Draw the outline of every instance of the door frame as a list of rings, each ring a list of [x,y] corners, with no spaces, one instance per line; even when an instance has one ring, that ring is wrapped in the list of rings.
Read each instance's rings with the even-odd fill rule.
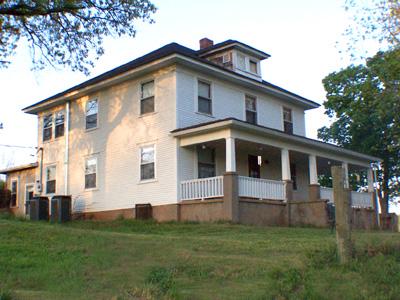
[[[26,185],[25,183],[24,198],[24,212],[26,216],[27,213],[26,208],[27,208],[26,204],[28,196],[28,192],[31,192],[27,190],[31,188],[33,193],[34,193],[35,188],[35,184],[33,183],[27,183]]]

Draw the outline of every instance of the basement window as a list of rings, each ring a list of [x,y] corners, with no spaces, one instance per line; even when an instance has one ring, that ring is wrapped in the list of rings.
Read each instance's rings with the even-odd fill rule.
[[[43,121],[43,142],[50,140],[51,140],[52,136],[52,132],[53,118],[52,114],[51,114],[44,116]]]
[[[154,144],[149,146],[145,146],[140,149],[140,178],[142,181],[145,180],[155,179],[155,148]]]
[[[97,187],[97,159],[96,157],[92,157],[85,160],[85,189],[92,189]]]
[[[16,207],[17,205],[17,194],[18,184],[17,180],[13,180],[11,183],[11,199],[10,206],[12,207]]]
[[[56,191],[56,166],[50,166],[46,168],[46,193],[49,194],[54,194]]]
[[[55,138],[60,137],[64,135],[64,111],[60,111],[55,114]]]
[[[92,100],[91,100],[86,103],[86,129],[92,129],[97,128],[98,124],[98,100],[96,99]]]
[[[212,106],[211,89],[211,85],[208,83],[202,81],[198,81],[198,112],[210,115],[212,115]]]
[[[143,83],[141,86],[141,92],[140,109],[140,113],[141,115],[153,112],[155,111],[155,107],[154,86],[154,81],[148,81],[150,82]]]

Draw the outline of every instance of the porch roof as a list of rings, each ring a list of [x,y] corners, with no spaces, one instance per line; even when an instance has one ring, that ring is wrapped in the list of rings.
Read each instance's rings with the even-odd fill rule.
[[[1,170],[0,169],[0,174],[8,174],[14,172],[21,171],[29,169],[36,168],[38,165],[38,163],[36,162],[32,163],[23,165],[17,166],[12,167]]]
[[[315,154],[318,156],[329,157],[336,159],[339,157],[346,161],[357,164],[358,163],[364,165],[374,162],[380,162],[380,158],[343,148],[339,146],[298,135],[292,134],[288,134],[282,131],[264,126],[252,124],[235,118],[228,118],[199,124],[183,128],[179,128],[171,131],[172,136],[179,138],[188,138],[206,134],[224,131],[232,137],[236,137],[242,139],[254,141],[250,136],[255,136],[277,142],[278,148],[280,144],[285,145],[289,145],[289,150],[300,150],[295,146],[300,146],[304,152],[311,154]],[[222,135],[213,134],[209,136],[215,139],[225,137]],[[244,133],[235,135],[232,131]],[[246,133],[251,134],[246,136]]]

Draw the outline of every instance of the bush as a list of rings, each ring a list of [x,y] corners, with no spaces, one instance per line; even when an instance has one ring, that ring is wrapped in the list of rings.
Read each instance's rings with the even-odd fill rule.
[[[10,207],[11,195],[11,191],[6,189],[0,189],[0,208],[8,208]]]

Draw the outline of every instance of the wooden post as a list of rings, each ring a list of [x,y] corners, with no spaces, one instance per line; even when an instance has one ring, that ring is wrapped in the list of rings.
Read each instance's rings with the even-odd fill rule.
[[[333,194],[336,212],[336,230],[337,250],[339,261],[342,265],[350,261],[353,255],[353,244],[351,238],[351,193],[349,189],[345,188],[345,184],[346,178],[344,173],[346,169],[339,166],[333,166],[331,169],[333,180]]]

